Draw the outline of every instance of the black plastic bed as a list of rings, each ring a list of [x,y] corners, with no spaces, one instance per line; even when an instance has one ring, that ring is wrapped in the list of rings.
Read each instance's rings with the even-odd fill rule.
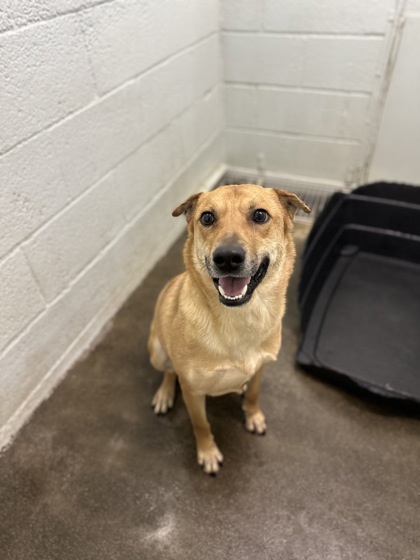
[[[377,183],[360,187],[349,194],[335,192],[314,224],[305,249],[299,289],[302,335],[297,361],[303,368],[341,380],[349,380],[366,389],[384,396],[420,402],[420,187],[400,184]]]

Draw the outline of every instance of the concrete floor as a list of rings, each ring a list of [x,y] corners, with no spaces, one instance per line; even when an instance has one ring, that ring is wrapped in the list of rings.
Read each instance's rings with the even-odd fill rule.
[[[181,269],[181,242],[177,243],[127,302],[115,318],[112,328],[92,353],[74,367],[50,399],[42,405],[8,451],[0,459],[0,560],[121,560],[156,559],[197,560],[225,559],[346,560],[419,560],[420,554],[420,415],[400,413],[380,402],[346,392],[295,369],[294,360],[298,342],[299,320],[296,299],[297,269],[290,286],[288,311],[284,323],[283,347],[278,362],[267,369],[262,390],[262,405],[269,423],[266,437],[251,436],[244,430],[239,395],[229,395],[208,401],[209,418],[226,462],[216,479],[203,474],[197,465],[191,428],[181,396],[168,416],[155,418],[149,404],[160,379],[149,364],[145,346],[155,299],[164,282]],[[296,241],[301,251],[307,228],[296,227]]]

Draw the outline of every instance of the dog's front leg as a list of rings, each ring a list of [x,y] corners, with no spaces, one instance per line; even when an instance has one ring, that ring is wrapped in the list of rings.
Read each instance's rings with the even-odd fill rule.
[[[244,396],[243,409],[245,413],[245,426],[248,431],[261,435],[265,435],[266,427],[265,417],[259,406],[259,398],[260,384],[263,371],[263,368],[260,368],[251,379],[249,383]]]
[[[196,443],[198,464],[202,466],[204,471],[209,474],[214,474],[218,472],[220,464],[223,462],[223,457],[215,442],[206,416],[205,401],[205,395],[199,395],[191,393],[181,382],[182,393],[192,424]]]

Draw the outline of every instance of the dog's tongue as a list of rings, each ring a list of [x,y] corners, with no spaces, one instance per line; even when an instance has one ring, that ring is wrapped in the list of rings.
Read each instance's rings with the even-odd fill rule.
[[[243,289],[250,281],[250,277],[238,277],[227,276],[219,278],[219,284],[222,288],[226,295],[230,297],[234,297],[240,295]]]

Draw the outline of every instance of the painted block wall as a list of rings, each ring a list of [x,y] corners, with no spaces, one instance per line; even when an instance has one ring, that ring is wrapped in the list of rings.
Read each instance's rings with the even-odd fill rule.
[[[420,94],[420,0],[411,0],[407,5],[399,43],[394,62],[388,90],[385,97],[369,174],[369,181],[382,180],[404,182],[409,184],[420,185],[420,163],[419,156],[420,134],[420,108],[419,104]]]
[[[222,4],[222,31],[227,124],[227,161],[230,166],[259,169],[292,178],[340,185],[355,183],[362,178],[364,161],[371,132],[387,54],[389,36],[399,0],[353,0],[321,0],[317,1],[297,0],[225,0]]]
[[[0,134],[0,385],[0,448],[5,445],[156,262],[183,228],[183,221],[170,218],[171,209],[191,193],[207,187],[205,182],[224,160],[222,132],[224,115],[219,30],[219,6],[217,1],[104,0],[18,0],[6,3],[0,10],[0,113],[3,119]]]

